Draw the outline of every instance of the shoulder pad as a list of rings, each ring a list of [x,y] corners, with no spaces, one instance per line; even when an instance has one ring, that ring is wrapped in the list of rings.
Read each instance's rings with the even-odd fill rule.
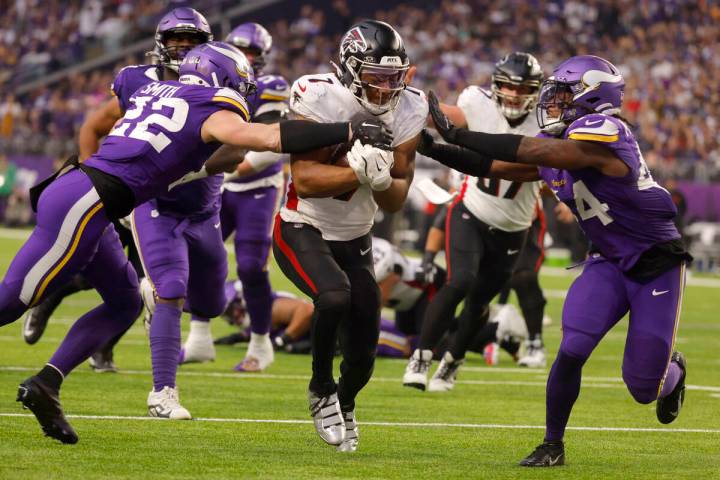
[[[250,120],[249,108],[244,97],[234,90],[229,88],[217,88],[212,97],[212,102],[222,105],[225,109],[233,111],[241,115],[246,122]]]
[[[333,118],[331,110],[333,107],[332,102],[327,102],[327,97],[337,96],[336,90],[343,87],[336,78],[334,74],[314,74],[301,77],[293,83],[290,93],[290,109],[295,113],[304,117],[320,122],[331,122]]]
[[[570,125],[566,131],[567,138],[575,140],[581,140],[608,143],[617,142],[622,134],[625,127],[620,120],[600,113],[593,113],[582,117],[576,120]]]
[[[408,86],[404,91],[401,92],[402,97],[394,113],[393,130],[394,135],[393,146],[400,145],[417,136],[426,125],[429,109],[426,96],[422,91]]]
[[[477,107],[479,105],[494,103],[492,93],[478,86],[469,86],[462,91],[457,100],[457,106],[464,110],[467,108]]]

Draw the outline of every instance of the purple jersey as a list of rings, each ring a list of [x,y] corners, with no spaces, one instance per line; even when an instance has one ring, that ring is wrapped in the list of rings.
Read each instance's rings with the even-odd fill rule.
[[[98,152],[89,158],[85,163],[90,166],[121,179],[134,193],[136,205],[156,197],[167,194],[169,185],[191,171],[198,171],[206,160],[220,145],[216,142],[205,144],[200,137],[201,126],[210,115],[220,110],[227,109],[239,114],[247,121],[249,117],[245,99],[232,89],[189,85],[174,81],[162,82],[152,82],[138,89],[128,100],[129,108],[102,144]],[[199,199],[193,197],[193,202],[197,204]]]
[[[561,201],[570,207],[588,238],[605,257],[617,264],[625,272],[629,271],[643,253],[654,245],[681,237],[672,220],[677,212],[669,193],[654,181],[633,135],[625,123],[614,117],[595,113],[579,118],[566,129],[562,137],[568,139],[596,142],[610,148],[631,170],[625,177],[609,177],[593,168],[583,168],[575,170],[562,170],[545,167],[539,169],[540,175]]]
[[[218,211],[220,207],[220,191],[222,183],[222,175],[216,175],[207,178],[194,181],[173,188],[172,192],[159,196],[156,200],[157,210],[161,213],[176,217],[187,217],[201,219],[208,218]],[[117,97],[123,113],[132,107],[130,100],[131,96],[140,88],[154,81],[159,81],[162,74],[161,67],[154,65],[128,66],[120,70],[111,87],[112,93]]]

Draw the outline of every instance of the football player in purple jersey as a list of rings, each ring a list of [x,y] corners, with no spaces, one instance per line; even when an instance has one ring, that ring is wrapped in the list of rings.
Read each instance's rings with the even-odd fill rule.
[[[234,368],[239,371],[262,371],[270,365],[275,357],[270,337],[272,304],[272,292],[267,269],[269,254],[272,243],[271,234],[274,217],[278,209],[284,183],[282,165],[290,157],[269,152],[249,152],[233,174],[227,177],[223,187],[220,221],[223,239],[227,239],[233,232],[237,276],[243,285],[251,328],[251,336],[245,358]],[[253,66],[257,79],[257,92],[247,99],[252,107],[252,122],[273,123],[287,117],[290,88],[287,80],[280,76],[264,74],[262,70],[272,45],[272,38],[265,28],[256,23],[244,23],[232,30],[226,40],[244,53]],[[191,332],[187,345],[192,345],[193,335],[191,324]],[[205,344],[211,346],[213,340],[207,335]]]
[[[177,80],[178,76],[177,71],[186,53],[195,46],[213,39],[209,25],[202,14],[192,8],[182,7],[171,10],[161,18],[156,28],[154,49],[147,54],[156,60],[155,64],[131,66],[121,69],[111,85],[112,97],[98,108],[88,114],[79,131],[79,143],[80,161],[84,160],[97,151],[101,139],[107,135],[129,107],[128,102],[130,97],[139,87],[158,80]],[[29,310],[24,322],[23,335],[27,343],[32,344],[36,343],[42,335],[50,317],[64,298],[80,290],[92,288],[79,274],[50,295],[41,303]],[[97,372],[116,371],[113,359],[113,348],[125,332],[123,332],[91,356],[90,364]],[[128,247],[128,255],[136,271],[142,276],[143,272],[130,229],[115,220],[114,225],[123,245]],[[190,186],[185,188],[190,197],[194,192]],[[206,192],[212,190],[208,184],[213,180],[208,178]]]
[[[525,466],[558,466],[565,462],[563,438],[571,410],[580,390],[582,367],[604,335],[629,312],[629,323],[622,368],[624,382],[634,399],[643,404],[656,403],[656,413],[660,423],[670,423],[676,419],[684,401],[686,365],[685,356],[674,350],[687,264],[692,259],[685,250],[673,221],[676,211],[669,193],[654,181],[629,126],[620,115],[625,82],[617,67],[599,57],[582,54],[562,62],[542,85],[537,114],[542,131],[536,138],[509,134],[486,134],[455,127],[442,112],[434,94],[430,94],[430,111],[439,133],[450,145],[435,144],[427,134],[419,150],[453,168],[473,175],[523,181],[542,179],[571,210],[594,247],[581,274],[569,289],[563,308],[562,327],[563,335],[559,351],[548,377],[546,407],[546,429],[544,442],[519,464]]]
[[[125,256],[111,221],[126,216],[136,207],[167,192],[171,184],[181,181],[188,172],[197,171],[214,174],[227,165],[207,159],[224,144],[254,150],[293,153],[356,140],[380,148],[390,148],[392,137],[380,122],[368,118],[330,124],[294,120],[271,124],[251,124],[244,96],[254,90],[254,74],[243,54],[234,47],[220,42],[207,42],[188,53],[179,69],[180,81],[155,81],[138,89],[129,99],[130,107],[102,143],[100,149],[82,164],[72,157],[58,172],[31,189],[32,203],[37,212],[37,226],[13,260],[0,286],[0,325],[10,324],[73,275],[81,271],[100,294],[103,303],[80,318],[72,327],[54,355],[41,371],[25,380],[19,387],[17,400],[33,412],[46,435],[66,443],[77,443],[78,436],[65,418],[59,399],[59,389],[66,375],[114,336],[123,331],[134,321],[141,307],[137,275]],[[183,299],[158,299],[157,309],[175,310]]]

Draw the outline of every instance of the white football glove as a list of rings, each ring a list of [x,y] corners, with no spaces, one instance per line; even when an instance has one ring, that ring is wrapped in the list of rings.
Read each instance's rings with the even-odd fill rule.
[[[369,184],[370,180],[367,174],[367,169],[365,149],[359,140],[356,140],[351,149],[347,152],[346,157],[348,164],[353,170],[361,184]]]
[[[390,170],[394,164],[393,156],[392,152],[385,151],[368,145],[363,145],[357,140],[352,148],[347,154],[348,165],[352,168],[361,184],[366,184],[376,191],[383,191],[388,189],[392,182],[392,178],[390,174]]]

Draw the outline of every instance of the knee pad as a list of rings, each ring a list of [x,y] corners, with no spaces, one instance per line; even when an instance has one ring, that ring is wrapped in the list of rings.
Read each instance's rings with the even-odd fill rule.
[[[319,293],[314,303],[317,310],[325,312],[334,312],[341,314],[349,309],[351,305],[351,295],[349,290],[332,290]]]
[[[155,284],[155,289],[156,293],[159,298],[168,299],[185,298],[187,294],[187,283],[186,279],[176,278],[167,278],[169,279],[164,279],[160,282]]]
[[[0,286],[0,326],[3,326],[13,322],[22,316],[23,314],[28,308],[25,304],[21,302],[15,290],[11,288],[3,282]]]
[[[635,400],[637,402],[641,404],[649,404],[656,400],[658,395],[660,380],[656,382],[649,381],[648,379],[642,379],[632,374],[627,372],[623,368],[623,379],[629,392]]]
[[[251,280],[252,278],[260,273],[264,273],[266,265],[267,257],[269,250],[269,245],[263,246],[263,250],[261,253],[260,249],[254,249],[255,251],[238,256],[236,260],[238,277],[245,283],[246,279]]]
[[[465,292],[469,290],[476,279],[477,276],[476,273],[471,271],[467,269],[459,269],[455,270],[451,270],[451,274],[447,284],[460,291]]]
[[[560,351],[566,355],[586,362],[599,340],[590,335],[577,331],[569,329],[564,329],[560,347]]]

